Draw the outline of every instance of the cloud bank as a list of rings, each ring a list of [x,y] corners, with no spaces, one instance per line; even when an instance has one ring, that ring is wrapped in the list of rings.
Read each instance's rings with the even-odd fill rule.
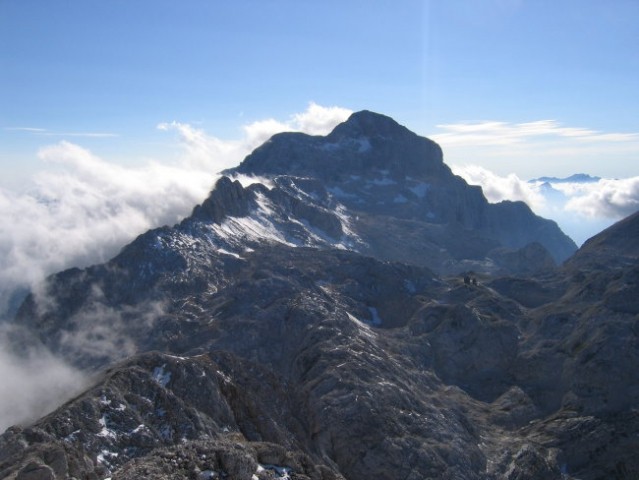
[[[0,390],[0,433],[12,425],[30,422],[46,414],[54,409],[62,402],[80,392],[87,384],[88,377],[54,356],[44,349],[33,349],[19,357],[10,353],[7,337],[4,330],[0,335]]]
[[[254,148],[276,133],[284,131],[300,131],[312,134],[325,134],[349,116],[352,111],[337,107],[324,107],[311,102],[306,110],[283,121],[268,119],[244,125],[244,137],[237,140],[223,140],[185,123],[175,122],[158,124],[160,130],[176,133],[181,153],[180,158],[171,164],[152,161],[142,166],[126,167],[99,157],[81,146],[65,140],[41,148],[37,154],[45,169],[34,176],[29,190],[18,192],[0,189],[0,223],[10,227],[0,230],[0,313],[6,307],[11,292],[20,287],[29,287],[51,273],[73,266],[83,266],[104,261],[116,254],[121,247],[148,229],[167,224],[172,225],[189,214],[194,206],[204,200],[219,171],[236,165]]]
[[[242,138],[231,140],[218,138],[195,126],[177,121],[161,123],[156,128],[174,136],[182,153],[173,163],[150,161],[140,166],[124,166],[99,157],[79,144],[64,140],[41,148],[37,154],[44,168],[33,178],[30,187],[22,192],[0,189],[0,222],[7,227],[0,230],[0,314],[6,310],[13,292],[36,284],[49,274],[73,266],[83,266],[108,260],[136,236],[153,227],[177,222],[206,197],[219,171],[235,166],[252,150],[274,134],[284,131],[299,131],[315,135],[326,134],[350,115],[351,111],[340,107],[325,107],[311,103],[306,110],[283,120],[265,119],[244,125]],[[489,201],[496,202],[506,199],[526,201],[539,215],[554,219],[579,243],[611,223],[639,208],[639,177],[616,180],[603,180],[590,184],[555,184],[549,189],[539,184],[532,184],[513,174],[498,174],[481,166],[453,166],[453,170],[471,183],[481,185]],[[57,390],[70,395],[83,385],[83,375],[43,350],[35,350],[20,359],[12,355],[0,334],[0,374],[4,381],[0,391],[0,429],[10,424],[35,418],[64,399],[51,393]],[[553,120],[515,124],[500,122],[442,125],[443,133],[430,136],[442,144],[446,153],[457,147],[484,146],[502,148],[512,156],[520,149],[530,149],[534,139],[546,139],[545,146],[558,151],[614,143],[625,148],[639,143],[636,134],[613,134],[562,126]],[[111,342],[104,343],[105,334],[98,329],[87,338],[84,331],[65,340],[75,348],[89,346],[93,351],[111,348]],[[92,325],[111,317],[97,310]],[[51,404],[39,399],[54,399]]]
[[[588,185],[571,188],[571,185],[563,186],[559,185],[556,187],[571,197],[565,209],[593,218],[612,218],[619,219],[629,215],[639,210],[639,177],[623,179],[602,179],[594,185]]]
[[[532,185],[521,179],[515,174],[509,174],[505,176],[501,176],[485,168],[475,165],[451,165],[452,172],[462,177],[470,184],[482,186],[483,192],[488,201],[492,203],[496,203],[503,200],[522,201],[526,202],[533,210],[543,208],[545,200],[542,194]]]
[[[0,290],[0,327],[8,309],[17,306],[16,293],[34,287],[49,274],[74,266],[84,266],[105,261],[115,255],[121,247],[146,230],[166,224],[174,224],[189,214],[194,206],[203,201],[216,180],[217,172],[236,165],[254,148],[275,133],[291,130],[323,135],[348,117],[350,110],[336,107],[325,107],[311,103],[307,109],[284,120],[267,119],[244,126],[243,137],[236,140],[223,140],[191,125],[179,122],[161,123],[157,128],[176,135],[181,154],[173,163],[149,162],[140,166],[124,166],[99,157],[80,145],[66,140],[41,148],[36,154],[44,166],[26,190],[18,192],[0,188]],[[83,375],[42,348],[32,350],[20,357],[11,354],[7,337],[0,332],[0,431],[12,424],[30,421],[44,414],[78,391],[86,383]],[[96,310],[86,315],[85,322],[90,326],[62,339],[78,354],[84,353],[111,355],[114,346],[125,350],[133,348],[124,336],[112,339],[114,320],[112,313]],[[49,137],[50,131],[28,128],[33,133]],[[68,137],[88,137],[96,134],[73,134]]]
[[[499,175],[485,168],[475,165],[452,165],[453,172],[465,179],[468,183],[481,186],[487,199],[494,203],[504,200],[518,200],[526,202],[538,215],[555,220],[565,232],[579,244],[613,223],[639,210],[639,176],[623,179],[601,179],[595,182],[564,182],[548,183],[524,181],[514,174],[506,175]]]
[[[124,244],[147,229],[164,224],[172,224],[188,213],[193,206],[204,198],[213,178],[213,173],[186,169],[178,165],[165,165],[151,163],[142,167],[128,168],[105,161],[78,145],[65,141],[40,149],[38,156],[50,169],[38,173],[27,191],[18,193],[0,189],[0,222],[9,228],[3,228],[0,234],[0,290],[5,301],[9,293],[17,287],[28,287],[38,282],[50,273],[73,266],[82,266],[103,261],[114,255]]]

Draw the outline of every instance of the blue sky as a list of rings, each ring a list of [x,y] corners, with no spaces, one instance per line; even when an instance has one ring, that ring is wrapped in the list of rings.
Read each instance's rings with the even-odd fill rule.
[[[146,158],[170,158],[169,138],[154,126],[172,120],[197,125],[216,137],[232,139],[241,135],[242,124],[266,118],[284,119],[306,108],[309,102],[357,110],[366,108],[388,114],[422,135],[451,134],[439,125],[477,124],[490,121],[514,125],[552,119],[561,126],[612,134],[639,133],[639,1],[550,0],[328,1],[321,2],[245,0],[234,2],[194,0],[181,1],[71,0],[52,2],[29,0],[0,0],[0,160],[7,179],[36,166],[37,149],[61,139],[77,142],[116,163],[138,162]],[[569,174],[579,166],[562,159],[500,150],[501,162],[453,142],[451,160],[485,164],[506,175],[508,169],[525,177],[546,174]],[[597,156],[608,145],[598,142],[596,156],[585,155],[584,168],[602,176],[638,176],[638,140],[615,143],[607,160]]]
[[[183,0],[0,0],[0,224],[12,227],[0,230],[0,297],[16,286],[32,285],[49,272],[106,260],[127,242],[149,228],[178,221],[208,194],[218,170],[234,165],[273,133],[289,129],[322,135],[355,110],[368,109],[387,114],[421,135],[429,136],[443,145],[446,163],[470,182],[482,185],[489,201],[524,200],[539,214],[556,220],[578,244],[639,206],[639,0],[482,0],[394,1]],[[541,176],[567,176],[580,171],[605,178],[589,185],[558,185],[552,199],[526,180]]]

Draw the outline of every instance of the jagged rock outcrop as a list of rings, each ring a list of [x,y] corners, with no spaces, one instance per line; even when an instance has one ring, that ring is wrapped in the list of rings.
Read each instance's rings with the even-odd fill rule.
[[[215,188],[207,199],[200,205],[195,208],[191,216],[195,219],[208,220],[219,224],[224,218],[229,216],[238,217],[244,217],[250,214],[249,205],[250,197],[242,186],[238,181],[233,182],[227,177],[222,177],[217,183]]]
[[[439,147],[383,116],[360,111],[326,137],[279,134],[218,181],[210,196],[178,225],[147,231],[105,264],[55,274],[21,305],[16,321],[57,354],[94,375],[91,387],[34,424],[11,428],[0,436],[0,478],[133,478],[355,480],[369,479],[561,479],[638,478],[639,376],[636,243],[639,236],[636,215],[595,237],[563,265],[554,265],[574,248],[554,225],[536,217],[521,204],[488,205],[478,187],[469,187],[444,165]]]

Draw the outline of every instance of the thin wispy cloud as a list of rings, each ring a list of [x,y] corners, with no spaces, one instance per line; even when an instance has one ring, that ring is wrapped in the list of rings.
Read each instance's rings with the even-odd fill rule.
[[[9,131],[25,132],[34,133],[39,133],[46,132],[46,130],[42,128],[28,127],[5,127],[4,130]]]
[[[109,138],[118,137],[120,134],[101,132],[63,132],[59,133],[55,132],[44,132],[39,134],[44,136],[59,137],[74,137],[97,138]]]
[[[444,150],[447,163],[480,165],[502,176],[515,172],[522,178],[534,178],[546,175],[568,176],[577,172],[586,172],[597,176],[613,178],[639,175],[639,132],[625,132],[603,131],[580,126],[567,126],[555,120],[539,120],[519,123],[497,121],[465,122],[438,125],[436,131],[427,135],[439,143]]]
[[[508,145],[523,144],[532,140],[573,140],[581,142],[639,142],[639,133],[621,133],[615,132],[609,133],[581,127],[568,127],[555,120],[540,120],[531,122],[513,123],[494,121],[489,121],[470,123],[438,124],[437,128],[442,132],[429,135],[432,139],[445,145],[464,145],[468,146],[487,145]]]
[[[102,138],[110,138],[119,137],[119,134],[108,132],[76,132],[72,131],[56,132],[44,128],[30,127],[7,127],[3,130],[13,132],[22,132],[40,136],[57,137]]]

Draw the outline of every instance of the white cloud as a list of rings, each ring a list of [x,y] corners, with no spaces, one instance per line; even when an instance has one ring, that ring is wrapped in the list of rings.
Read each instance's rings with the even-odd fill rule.
[[[183,167],[187,169],[205,170],[212,174],[237,165],[250,150],[245,140],[225,140],[209,135],[203,130],[188,124],[174,121],[169,123],[159,123],[156,128],[165,131],[174,131],[178,133],[182,155],[181,162]]]
[[[191,212],[192,208],[206,197],[219,171],[237,165],[251,150],[273,134],[285,130],[303,131],[311,134],[326,133],[350,114],[349,110],[337,107],[323,107],[311,102],[306,111],[293,115],[284,123],[270,118],[244,126],[245,136],[238,140],[223,140],[185,123],[175,122],[158,124],[160,130],[177,132],[181,155],[178,161],[170,164],[152,161],[140,166],[124,166],[101,158],[79,145],[64,141],[40,149],[38,156],[45,168],[34,176],[30,189],[21,193],[0,188],[0,223],[8,227],[0,230],[0,312],[2,312],[11,293],[16,287],[29,287],[53,272],[73,266],[81,266],[104,261],[111,257],[125,244],[148,229],[166,224],[172,225]]]
[[[41,135],[55,137],[75,137],[98,138],[109,138],[118,137],[119,135],[114,133],[102,132],[42,132]]]
[[[639,210],[639,177],[617,180],[603,179],[594,184],[587,184],[573,190],[573,195],[566,204],[566,209],[592,218],[610,218],[619,219],[629,215]]]
[[[98,138],[105,138],[118,137],[119,135],[115,133],[105,132],[75,132],[71,131],[63,132],[54,132],[43,128],[29,127],[7,127],[3,130],[9,131],[24,132],[41,136],[62,137],[75,137]]]
[[[288,120],[283,122],[273,119],[269,119],[255,122],[245,126],[244,128],[248,145],[252,148],[254,148],[266,141],[274,134],[286,131],[303,132],[312,135],[327,135],[338,124],[346,120],[353,111],[340,107],[323,107],[311,101],[306,111],[292,115]]]
[[[479,164],[501,175],[505,175],[514,171],[522,178],[532,178],[550,174],[566,176],[583,171],[603,177],[625,177],[638,174],[636,160],[639,156],[639,132],[603,132],[590,128],[566,126],[555,120],[540,120],[520,123],[492,121],[445,124],[437,125],[437,130],[427,135],[442,145],[448,163],[467,164]],[[551,164],[553,172],[547,171]]]
[[[505,176],[500,176],[489,170],[476,165],[463,165],[465,166],[452,165],[451,168],[455,174],[461,176],[470,184],[482,186],[485,197],[492,203],[496,203],[504,200],[519,201],[524,201],[532,208],[538,210],[542,208],[545,202],[544,197],[529,183],[520,179],[516,174],[509,174]]]
[[[311,102],[305,111],[291,115],[288,120],[282,121],[271,118],[255,121],[243,126],[244,137],[238,140],[225,140],[209,135],[202,130],[187,124],[176,122],[158,124],[157,128],[166,131],[172,130],[178,132],[184,149],[184,162],[193,166],[208,168],[216,172],[236,165],[254,149],[266,141],[275,134],[283,132],[302,132],[312,135],[326,135],[338,124],[346,120],[353,111],[340,107],[324,107]]]
[[[172,224],[191,211],[193,206],[204,198],[213,180],[213,173],[184,169],[177,165],[164,165],[152,163],[137,168],[120,166],[101,159],[82,147],[65,141],[39,150],[39,158],[48,164],[55,164],[60,168],[41,171],[35,176],[31,190],[22,193],[0,190],[0,222],[7,227],[0,234],[0,290],[6,299],[13,288],[32,285],[49,273],[76,265],[83,266],[108,259],[126,243],[147,229],[164,224]]]
[[[282,122],[270,118],[244,126],[244,137],[238,140],[222,140],[186,123],[174,122],[157,125],[160,130],[177,132],[182,155],[177,162],[169,164],[152,161],[140,166],[124,166],[101,158],[79,145],[66,141],[44,147],[37,153],[45,168],[35,175],[28,190],[18,192],[0,188],[0,286],[0,322],[14,290],[36,286],[46,275],[73,266],[83,266],[107,260],[136,236],[153,227],[174,223],[185,216],[206,197],[219,171],[236,165],[255,147],[275,133],[287,130],[302,131],[311,134],[326,133],[350,114],[349,110],[336,107],[324,107],[311,103],[306,110]],[[41,415],[78,390],[83,384],[82,375],[44,350],[31,350],[23,359],[10,354],[4,335],[0,338],[0,430],[13,423],[31,420]],[[114,330],[90,327],[65,336],[62,341],[82,354],[83,349],[111,355],[115,344],[122,350],[133,348],[126,336],[120,335],[114,340]],[[93,314],[86,314],[83,321],[92,326],[91,320],[108,318],[111,325],[118,325],[111,313],[97,310]],[[43,129],[25,127],[17,129],[33,134],[46,135],[50,133]],[[73,133],[65,136],[111,136],[111,134]]]
[[[340,107],[323,107],[313,102],[311,102],[305,112],[294,114],[289,124],[295,131],[302,131],[312,135],[326,135],[338,124],[346,120],[353,111]]]
[[[32,133],[41,133],[46,132],[46,129],[34,127],[5,127],[6,132],[7,131],[18,131]]]
[[[532,183],[522,180],[514,174],[499,175],[485,168],[474,165],[456,166],[452,165],[453,172],[464,178],[468,183],[482,186],[485,195],[490,202],[498,202],[504,200],[524,200],[538,215],[555,220],[564,231],[579,244],[616,221],[639,210],[639,177],[623,179],[602,179],[597,182],[579,183],[552,183],[550,191],[542,187],[540,182]]]
[[[247,146],[256,147],[268,140],[274,134],[286,131],[297,131],[292,127],[291,127],[286,123],[273,119],[267,119],[254,122],[244,126],[243,128],[245,133],[245,140]]]
[[[639,133],[605,133],[586,128],[576,127],[567,127],[554,120],[540,120],[523,123],[514,123],[490,121],[471,123],[441,124],[436,127],[444,132],[434,134],[429,137],[445,146],[460,145],[474,146],[481,145],[506,145],[521,144],[533,139],[544,137],[548,139],[577,140],[581,142],[639,142]]]
[[[33,349],[18,356],[8,353],[6,333],[2,332],[0,338],[0,397],[0,433],[13,424],[28,423],[42,416],[51,411],[64,401],[79,393],[86,384],[87,380],[85,375],[56,358],[44,349]]]

